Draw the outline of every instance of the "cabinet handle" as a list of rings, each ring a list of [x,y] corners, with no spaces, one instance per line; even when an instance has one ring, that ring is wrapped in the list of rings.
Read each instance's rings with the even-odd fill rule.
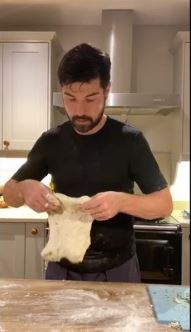
[[[38,229],[36,228],[32,228],[31,233],[33,235],[39,234],[38,233]]]
[[[6,140],[3,141],[4,149],[5,150],[7,150],[5,151],[9,150],[9,148],[10,142]]]

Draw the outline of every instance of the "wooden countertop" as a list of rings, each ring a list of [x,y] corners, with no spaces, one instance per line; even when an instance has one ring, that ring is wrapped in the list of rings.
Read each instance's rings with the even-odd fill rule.
[[[96,332],[172,332],[172,328],[165,324],[158,324],[155,319],[147,292],[145,284],[120,283],[88,282],[64,281],[26,280],[12,279],[6,280],[0,279],[0,331],[7,332],[45,332],[77,332],[75,331],[87,332],[91,331]]]

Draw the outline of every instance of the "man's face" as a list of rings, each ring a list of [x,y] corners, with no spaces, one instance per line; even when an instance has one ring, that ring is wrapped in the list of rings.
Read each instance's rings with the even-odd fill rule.
[[[62,89],[64,104],[66,112],[75,130],[80,133],[90,133],[100,127],[99,125],[103,118],[105,103],[109,90],[110,85],[104,90],[100,85],[100,79],[94,79],[87,83],[75,82],[71,84],[62,86]]]

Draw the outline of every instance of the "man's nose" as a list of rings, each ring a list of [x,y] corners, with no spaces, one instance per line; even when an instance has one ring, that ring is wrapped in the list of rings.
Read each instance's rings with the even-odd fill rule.
[[[81,116],[85,114],[85,106],[83,102],[79,102],[81,103],[77,103],[76,107],[75,112],[77,116]]]

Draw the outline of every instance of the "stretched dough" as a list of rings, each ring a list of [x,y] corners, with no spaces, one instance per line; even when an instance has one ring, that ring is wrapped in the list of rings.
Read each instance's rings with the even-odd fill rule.
[[[93,220],[92,216],[87,214],[80,210],[80,204],[90,199],[88,196],[84,196],[77,198],[70,197],[59,193],[53,194],[57,197],[61,204],[64,211],[60,214],[49,215],[48,217],[49,227],[50,229],[48,242],[42,251],[41,256],[47,261],[59,261],[63,258],[67,258],[70,262],[75,263],[82,262],[86,251],[90,244],[90,232]]]

